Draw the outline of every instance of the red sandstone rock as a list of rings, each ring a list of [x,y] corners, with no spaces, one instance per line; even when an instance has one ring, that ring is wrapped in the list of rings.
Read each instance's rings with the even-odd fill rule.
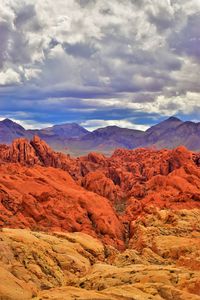
[[[21,164],[16,165],[10,164],[1,167],[2,178],[0,183],[2,186],[0,195],[1,203],[1,226],[22,226],[32,228],[37,225],[40,230],[50,229],[76,231],[84,231],[102,238],[112,244],[122,244],[123,236],[127,236],[127,228],[123,229],[122,223],[127,224],[133,220],[148,213],[149,209],[153,207],[176,209],[185,209],[200,208],[200,170],[199,166],[200,154],[190,152],[184,147],[179,147],[173,150],[136,149],[132,150],[118,149],[108,158],[100,154],[91,153],[87,156],[74,159],[67,155],[55,152],[44,142],[40,138],[36,137],[30,142],[22,138],[14,141],[11,147],[0,145],[0,158],[3,163],[16,162]],[[63,182],[61,173],[67,176]],[[76,183],[72,179],[67,172],[75,179]],[[61,171],[55,169],[63,169]]]
[[[99,237],[105,242],[118,247],[123,247],[123,227],[120,223],[112,207],[107,199],[85,190],[76,184],[67,172],[57,169],[46,167],[37,166],[30,168],[24,167],[17,164],[5,164],[0,167],[0,227],[25,228],[29,228],[33,230],[54,231],[82,231],[93,236]]]
[[[18,162],[22,164],[34,165],[35,164],[40,164],[40,161],[37,155],[35,150],[32,146],[28,141],[28,140],[24,138],[22,139],[18,139],[14,140],[9,151],[9,160],[13,162]]]
[[[90,172],[84,177],[82,179],[81,183],[83,187],[90,191],[92,191],[98,194],[107,198],[113,202],[114,203],[119,200],[121,200],[123,196],[119,186],[114,184],[112,180],[109,178],[105,176],[105,174],[99,171],[95,171],[97,172]]]

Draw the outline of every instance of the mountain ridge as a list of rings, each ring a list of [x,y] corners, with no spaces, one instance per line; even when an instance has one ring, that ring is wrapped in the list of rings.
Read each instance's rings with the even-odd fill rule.
[[[135,149],[141,147],[153,147],[158,149],[165,148],[169,148],[169,149],[183,145],[189,149],[195,151],[200,150],[200,122],[195,123],[191,121],[183,121],[175,117],[169,117],[169,118],[149,128],[145,131],[114,126],[116,125],[99,128],[91,132],[76,123],[67,123],[40,129],[29,129],[27,130],[20,125],[10,119],[6,119],[0,122],[0,143],[7,144],[11,144],[13,139],[23,137],[29,139],[33,138],[34,135],[37,135],[49,144],[54,150],[59,151],[77,156],[84,155],[92,151],[96,152],[100,152],[106,155],[110,155],[117,148]]]

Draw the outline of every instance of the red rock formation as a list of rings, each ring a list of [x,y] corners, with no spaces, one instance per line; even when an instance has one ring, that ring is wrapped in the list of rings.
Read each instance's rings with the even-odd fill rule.
[[[123,193],[118,185],[115,185],[113,181],[110,178],[106,177],[104,173],[100,171],[96,171],[94,172],[90,172],[85,176],[82,178],[81,185],[88,190],[97,193],[97,194],[105,197],[112,201],[114,203],[121,200],[123,197]]]
[[[54,151],[42,140],[36,135],[30,142],[26,138],[21,138],[14,140],[10,147],[5,145],[0,145],[0,160],[7,162],[19,163],[28,166],[32,166],[36,164],[48,167],[49,166],[65,170],[69,170],[73,173],[73,168],[77,167],[75,164],[76,160],[71,159],[69,155],[65,155]]]
[[[87,156],[74,159],[67,155],[55,152],[44,142],[40,138],[36,137],[30,142],[22,138],[14,141],[11,147],[0,146],[0,158],[2,162],[16,162],[21,164],[16,165],[8,164],[2,167],[1,172],[8,179],[2,178],[1,201],[3,212],[1,218],[3,227],[8,221],[9,226],[19,226],[23,223],[25,227],[32,227],[38,225],[40,229],[76,230],[88,232],[96,235],[111,243],[113,238],[115,244],[121,245],[123,238],[127,233],[128,224],[138,217],[147,213],[151,207],[168,208],[176,210],[185,208],[187,209],[200,208],[200,154],[190,152],[184,147],[179,147],[173,150],[162,149],[164,150],[142,149],[132,150],[118,149],[108,158],[100,154],[91,153]],[[52,177],[55,172],[55,178],[49,182],[48,176]],[[29,171],[32,178],[31,183],[28,179]],[[41,172],[51,172],[43,177]],[[23,188],[19,190],[18,180]],[[119,222],[126,224],[126,230]],[[76,183],[69,176],[67,172],[75,179]],[[61,173],[67,176],[64,181]],[[55,169],[62,169],[63,172]],[[17,218],[20,212],[21,217]],[[76,191],[72,193],[72,188]]]
[[[8,161],[9,157],[9,153],[10,147],[6,145],[2,145],[4,144],[0,145],[0,161]]]
[[[102,172],[105,176],[113,181],[114,185],[109,187],[119,192],[118,197],[128,198],[133,197],[140,200],[144,199],[148,195],[153,195],[158,189],[161,196],[166,194],[165,187],[166,189],[166,185],[173,195],[176,196],[181,193],[186,193],[186,188],[191,187],[188,191],[191,195],[195,194],[196,195],[199,191],[197,187],[199,182],[200,171],[198,167],[197,159],[197,155],[193,156],[185,147],[179,147],[173,150],[161,150],[159,151],[146,149],[130,150],[120,149],[115,151],[113,155],[109,158],[107,160],[106,164],[98,163],[93,163],[92,168],[93,172],[97,170]],[[81,167],[84,166],[84,170],[88,169],[88,174],[90,174],[91,162],[88,162],[85,158],[81,158]],[[90,176],[86,174],[83,180],[87,179]],[[88,164],[90,164],[90,168],[87,168]],[[99,194],[99,185],[97,188]],[[96,191],[93,186],[93,191]],[[183,182],[179,184],[180,180]]]
[[[37,164],[41,164],[41,163],[38,156],[37,155],[35,150],[28,141],[28,140],[24,138],[22,139],[23,138],[14,140],[10,148],[9,153],[9,160],[13,162],[18,162],[22,164],[33,165]]]
[[[0,168],[0,227],[25,228],[29,228],[33,230],[54,231],[82,231],[91,235],[99,237],[105,242],[118,247],[123,247],[123,228],[118,219],[112,207],[107,199],[85,190],[76,184],[69,174],[65,171],[48,167],[35,166],[30,168],[16,164],[3,164]]]

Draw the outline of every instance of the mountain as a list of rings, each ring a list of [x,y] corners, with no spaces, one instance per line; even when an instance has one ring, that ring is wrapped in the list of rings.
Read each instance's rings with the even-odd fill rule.
[[[70,147],[75,154],[75,150],[81,154],[86,154],[91,151],[97,151],[109,155],[114,149],[119,148],[127,148],[129,149],[137,147],[140,143],[143,133],[142,131],[124,128],[121,128],[117,126],[110,126],[98,129],[85,135],[78,139],[70,141]]]
[[[200,123],[188,122],[184,122],[179,119],[175,117],[171,117],[158,124],[153,126],[145,131],[146,132],[137,130],[122,128],[115,126],[110,126],[103,128],[98,129],[85,135],[78,139],[70,141],[70,145],[71,153],[77,154],[86,154],[91,151],[95,151],[103,153],[106,155],[110,155],[116,148],[120,148],[133,149],[143,147],[154,147],[158,149],[166,148],[171,149],[183,145],[190,149],[195,151],[200,150]]]
[[[41,299],[107,299],[111,300],[124,299],[150,299],[199,300],[200,246],[200,153],[190,151],[182,146],[172,150],[140,149],[131,150],[123,149],[116,149],[112,156],[108,157],[94,152],[82,157],[76,158],[55,151],[37,136],[30,140],[23,138],[14,140],[10,146],[0,144],[0,299],[18,300]]]
[[[195,123],[189,121],[185,122],[175,117],[171,117],[145,131],[122,128],[115,126],[110,126],[98,129],[90,132],[76,123],[70,123],[58,125],[38,130],[26,130],[21,126],[14,122],[8,119],[0,122],[0,143],[10,144],[14,138],[24,137],[30,139],[35,135],[37,135],[45,141],[55,150],[71,154],[77,156],[84,155],[92,151],[104,153],[106,155],[111,155],[113,151],[117,148],[135,149],[141,147],[154,147],[158,149],[166,148],[171,149],[183,145],[191,150],[198,151],[200,148],[200,123]]]
[[[188,149],[194,150],[198,151],[200,148],[200,123],[196,123],[187,121],[183,123],[176,128],[172,131],[170,132],[166,132],[160,140],[159,142],[159,146],[160,148],[167,143],[163,141],[168,140],[167,144],[168,148],[172,148],[177,146],[181,144],[185,145]]]
[[[158,142],[166,132],[173,132],[177,127],[183,123],[181,120],[175,117],[171,117],[158,124],[153,126],[150,128],[146,130],[145,135],[146,143],[152,145],[150,144],[154,144]]]
[[[0,121],[0,141],[1,143],[10,144],[13,140],[14,139],[19,138],[25,136],[26,136],[26,130],[20,125],[14,122],[9,119],[5,119],[2,121]]]
[[[9,119],[4,119],[6,120],[0,121],[0,143],[5,144],[11,144],[14,139],[22,137],[30,139],[37,135],[47,142],[55,149],[58,150],[66,151],[66,147],[68,143],[68,140],[82,137],[84,135],[90,133],[86,129],[75,123],[68,123],[59,125],[55,125],[51,127],[45,128],[38,130],[26,130],[20,125],[13,121]]]
[[[67,124],[55,125],[51,127],[46,128],[36,131],[29,131],[30,133],[33,132],[34,134],[37,133],[42,136],[42,135],[45,137],[53,137],[65,139],[70,138],[78,138],[90,132],[86,130],[86,129],[75,123],[69,123]]]
[[[109,200],[118,212],[118,204],[132,197],[134,203],[140,200],[139,207],[144,208],[149,201],[153,201],[154,205],[162,205],[176,208],[180,199],[182,208],[189,205],[197,207],[200,207],[200,192],[199,188],[200,184],[200,168],[200,153],[194,153],[181,146],[172,150],[162,149],[163,150],[143,149],[130,150],[124,149],[116,149],[111,157],[107,157],[101,154],[92,152],[86,156],[74,158],[59,152],[55,152],[48,144],[36,136],[30,141],[24,138],[14,140],[11,146],[0,145],[0,161],[6,163],[18,163],[24,166],[54,168],[56,173],[58,168],[68,173],[79,186]],[[170,194],[170,199],[177,199],[173,202],[165,203]],[[185,202],[181,200],[187,194]],[[167,184],[168,190],[165,189]],[[128,220],[124,217],[124,221]],[[135,218],[133,213],[132,218]]]
[[[40,137],[44,140],[52,147],[57,150],[59,150],[64,152],[68,151],[69,153],[70,151],[68,148],[68,141],[71,139],[77,139],[89,133],[86,129],[75,123],[66,123],[68,124],[55,125],[51,127],[46,128],[39,130],[29,130],[29,134],[31,138],[32,137],[37,134]]]
[[[196,123],[188,121],[184,122],[179,119],[172,117],[159,124],[152,127],[146,131],[145,136],[145,141],[143,146],[151,146],[152,144],[159,149],[164,148],[173,148],[182,145],[186,146],[189,149],[196,151],[200,149],[200,123]]]

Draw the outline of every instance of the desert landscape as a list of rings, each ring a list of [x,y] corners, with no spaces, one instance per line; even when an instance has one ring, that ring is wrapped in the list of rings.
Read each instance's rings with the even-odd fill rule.
[[[133,150],[117,149],[110,158],[98,153],[90,153],[86,156],[75,158],[54,151],[36,135],[31,142],[23,138],[12,141],[12,146],[1,145],[0,150],[1,165],[0,180],[0,227],[0,247],[1,275],[0,294],[1,299],[17,300],[30,299],[160,299],[200,299],[200,153],[192,152],[181,146],[172,150],[139,149]]]
[[[200,300],[200,77],[200,0],[108,0],[0,0],[0,300]]]

